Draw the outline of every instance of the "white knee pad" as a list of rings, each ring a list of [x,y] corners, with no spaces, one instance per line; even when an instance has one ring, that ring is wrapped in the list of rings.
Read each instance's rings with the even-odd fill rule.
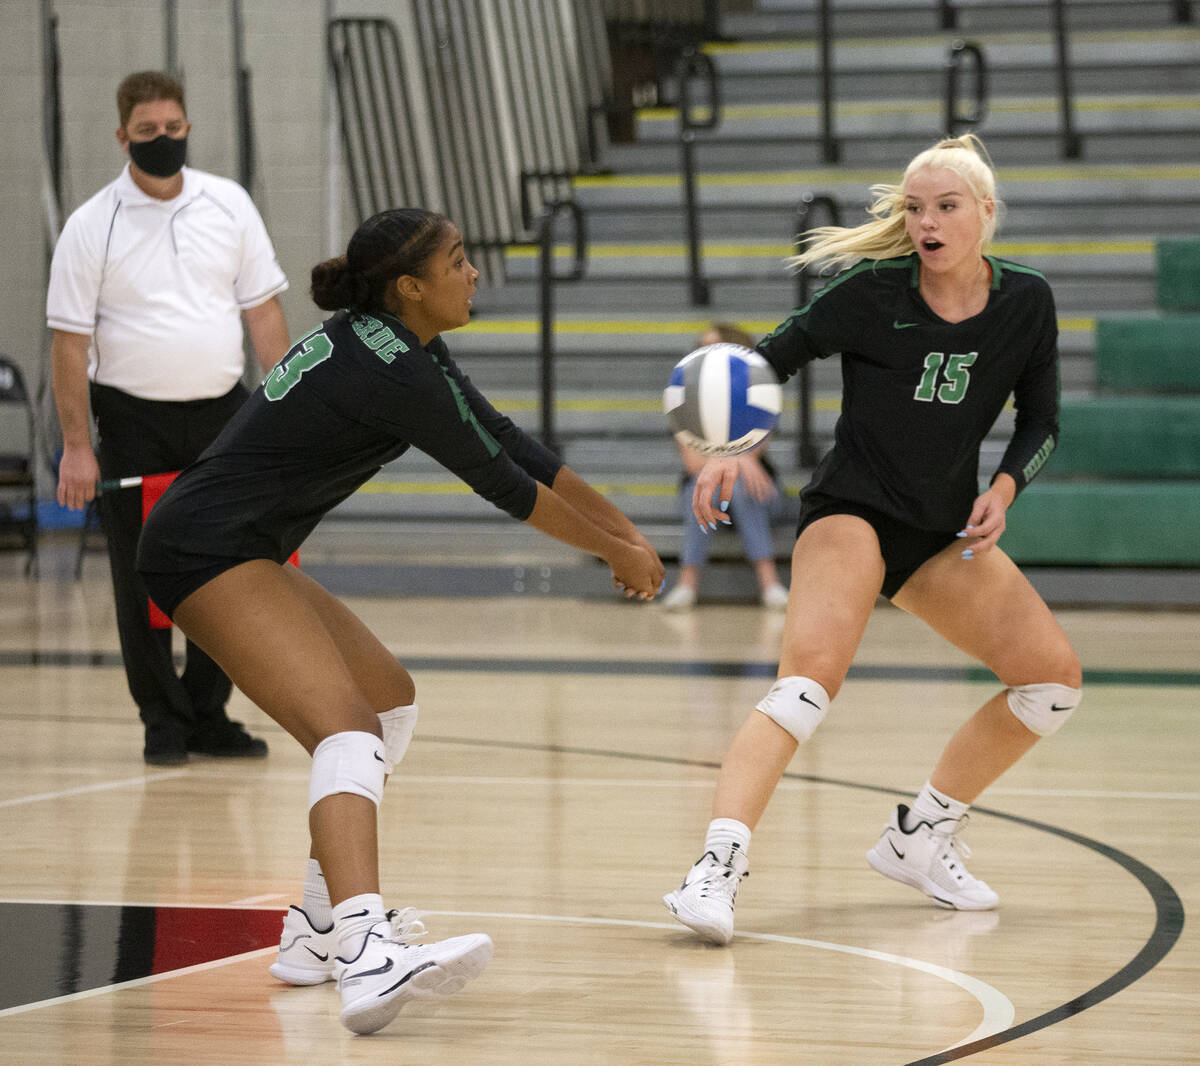
[[[1082,690],[1053,683],[1042,683],[1007,688],[1007,700],[1010,710],[1022,724],[1037,736],[1044,737],[1055,733],[1067,720],[1081,701]]]
[[[411,742],[418,716],[418,705],[414,704],[394,708],[378,715],[383,735],[385,766],[385,773],[390,775],[403,758]]]
[[[827,714],[830,706],[830,699],[823,686],[807,677],[791,676],[777,679],[765,698],[755,706],[802,743],[808,740]]]
[[[382,797],[385,778],[385,764],[382,740],[371,733],[355,731],[345,731],[326,737],[314,750],[310,782],[309,809],[326,796],[341,793],[351,793],[370,799],[378,806]]]

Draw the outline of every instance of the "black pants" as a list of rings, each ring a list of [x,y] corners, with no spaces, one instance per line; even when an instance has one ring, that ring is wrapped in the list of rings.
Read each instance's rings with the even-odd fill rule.
[[[183,675],[177,675],[172,654],[172,630],[151,628],[146,589],[136,570],[136,551],[142,523],[141,492],[132,487],[103,494],[99,507],[107,540],[121,649],[129,688],[145,727],[148,744],[182,746],[198,728],[226,720],[225,706],[233,686],[222,670],[198,647],[188,640]],[[103,479],[179,471],[193,461],[209,445],[248,395],[240,384],[224,396],[205,400],[174,402],[143,400],[114,388],[92,384],[90,398],[100,437],[98,458]]]

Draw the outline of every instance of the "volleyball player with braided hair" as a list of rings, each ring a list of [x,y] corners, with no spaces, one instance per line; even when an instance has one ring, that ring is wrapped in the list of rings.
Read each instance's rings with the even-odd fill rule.
[[[814,733],[841,687],[880,592],[992,670],[1004,686],[954,733],[914,802],[897,806],[867,859],[874,870],[919,890],[944,908],[990,909],[998,894],[967,871],[959,835],[968,806],[1041,738],[1057,731],[1080,702],[1081,669],[1068,639],[1042,599],[999,546],[1007,509],[1054,449],[1058,431],[1057,323],[1052,291],[1038,272],[988,254],[998,210],[994,176],[980,140],[970,135],[940,142],[911,160],[899,185],[874,186],[873,219],[857,227],[815,229],[794,264],[829,263],[846,268],[757,346],[783,381],[811,359],[841,354],[844,399],[833,446],[802,493],[778,679],[739,730],[721,766],[703,856],[664,901],[679,920],[715,944],[730,942],[738,883],[748,872],[749,838],[797,747]],[[712,460],[697,477],[692,506],[701,525],[721,520],[738,472],[735,461]],[[1015,426],[996,473],[982,493],[978,480],[979,448],[1011,395],[1017,408]]]
[[[139,548],[139,569],[156,604],[227,672],[236,685],[312,754],[308,820],[312,843],[302,907],[289,909],[273,974],[292,984],[314,984],[337,978],[345,1026],[360,1034],[381,1028],[414,994],[454,992],[485,967],[493,946],[483,933],[422,945],[407,943],[405,919],[383,909],[378,876],[376,814],[385,780],[408,746],[417,714],[413,678],[351,610],[287,561],[324,514],[409,447],[421,449],[511,516],[607,562],[625,595],[652,600],[665,576],[656,552],[622,513],[488,403],[452,360],[439,334],[467,323],[478,273],[468,261],[458,227],[440,214],[409,208],[384,211],[361,224],[343,255],[312,269],[312,295],[317,306],[337,312],[295,344],[206,452],[173,483],[147,519]]]

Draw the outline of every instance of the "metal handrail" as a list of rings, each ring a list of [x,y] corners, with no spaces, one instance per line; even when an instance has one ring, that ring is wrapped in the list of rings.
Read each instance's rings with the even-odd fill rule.
[[[704,0],[702,22],[704,38],[710,40],[716,40],[722,38],[721,0]]]
[[[987,115],[987,69],[985,56],[982,47],[976,43],[956,40],[951,48],[946,69],[944,108],[944,129],[949,136],[956,136],[962,131],[978,127]],[[975,77],[974,109],[968,113],[961,113],[959,107],[959,84],[964,62],[968,58],[973,60]]]
[[[555,429],[555,364],[553,331],[554,319],[554,284],[558,281],[575,281],[583,279],[587,240],[585,215],[579,204],[573,200],[556,200],[546,204],[538,225],[540,336],[539,358],[541,442],[555,454],[562,454]],[[565,212],[570,214],[574,229],[575,257],[571,270],[565,274],[556,274],[553,267],[554,239],[554,223],[557,217]]]
[[[809,468],[816,466],[819,458],[813,425],[812,408],[811,364],[805,363],[797,373],[799,423],[797,437],[797,459],[800,467]],[[795,247],[797,254],[802,250],[801,236],[813,227],[810,218],[814,210],[823,210],[827,217],[827,225],[841,226],[840,207],[831,195],[806,193],[802,198],[796,214],[793,231],[795,235]],[[811,284],[809,269],[806,264],[796,272],[796,308],[802,308],[808,303]]]
[[[840,148],[834,132],[835,118],[835,103],[832,53],[833,49],[832,11],[831,0],[821,0],[818,13],[821,93],[821,157],[826,164],[837,164],[840,160]]]
[[[1079,159],[1082,155],[1082,141],[1075,128],[1065,4],[1065,0],[1052,0],[1052,12],[1057,58],[1057,71],[1060,102],[1062,155],[1068,159]]]
[[[676,69],[678,84],[679,139],[689,262],[689,289],[692,306],[708,306],[711,298],[710,286],[702,274],[701,238],[696,187],[695,144],[696,131],[716,128],[721,119],[720,83],[715,64],[710,56],[694,47],[688,47],[681,53]],[[692,80],[699,75],[704,76],[708,84],[709,109],[707,117],[697,118],[692,107]]]

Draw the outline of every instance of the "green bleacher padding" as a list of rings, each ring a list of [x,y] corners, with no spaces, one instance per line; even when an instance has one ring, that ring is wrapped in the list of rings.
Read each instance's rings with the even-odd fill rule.
[[[1049,461],[1043,477],[1088,476],[1119,478],[1177,478],[1200,477],[1200,397],[1099,397],[1083,400],[1066,400],[1061,404],[1059,444]]]
[[[1200,238],[1171,238],[1156,242],[1157,304],[1162,310],[1189,311],[1200,311]]]
[[[1200,481],[1083,483],[1036,481],[1028,487],[1008,512],[1006,530],[999,543],[1018,564],[1068,566],[1200,566]]]
[[[1099,318],[1096,322],[1095,349],[1096,384],[1099,389],[1143,393],[1171,391],[1200,392],[1200,314],[1180,312],[1157,315]]]

